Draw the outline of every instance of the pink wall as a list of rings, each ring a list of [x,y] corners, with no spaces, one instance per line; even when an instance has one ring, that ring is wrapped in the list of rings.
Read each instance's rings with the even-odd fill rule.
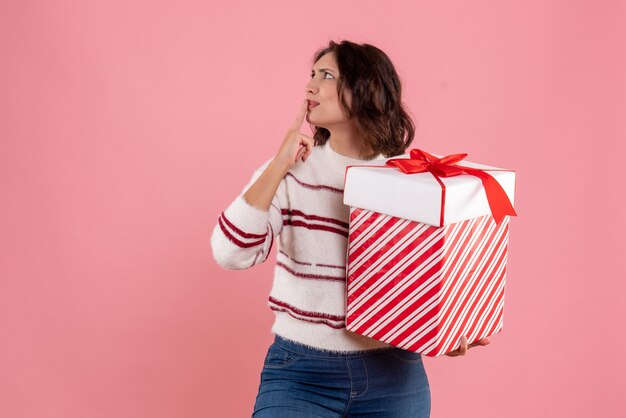
[[[442,1],[436,2],[280,1],[280,6],[261,6],[262,2],[152,1],[22,1],[0,3],[0,213],[0,416],[14,418],[239,417],[250,416],[273,317],[267,305],[274,253],[268,263],[243,272],[223,271],[213,260],[208,238],[218,216],[248,180],[254,168],[275,153],[303,98],[312,53],[330,39],[372,43],[389,53],[403,80],[407,103],[418,127],[415,145],[434,153],[469,152],[468,160],[515,169],[518,174],[516,205],[519,218],[512,218],[504,327],[488,347],[472,349],[466,357],[425,359],[432,390],[432,417],[612,417],[623,411],[626,382],[624,347],[624,218],[621,211],[622,163],[626,133],[626,3],[621,1]]]

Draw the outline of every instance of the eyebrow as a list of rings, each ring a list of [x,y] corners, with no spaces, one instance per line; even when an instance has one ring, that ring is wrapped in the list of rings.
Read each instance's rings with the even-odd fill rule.
[[[335,73],[335,71],[331,69],[327,68],[321,68],[317,71],[319,72],[323,71],[327,71],[333,73]],[[315,73],[315,70],[311,70],[312,73]]]

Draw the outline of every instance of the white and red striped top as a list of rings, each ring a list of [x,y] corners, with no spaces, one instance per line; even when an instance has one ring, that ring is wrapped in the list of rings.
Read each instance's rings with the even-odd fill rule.
[[[337,154],[328,141],[323,145],[314,147],[306,162],[298,162],[282,179],[269,211],[263,211],[247,203],[242,196],[262,173],[272,159],[268,160],[254,172],[252,178],[237,198],[222,212],[212,233],[211,242],[214,258],[225,269],[246,269],[265,261],[273,247],[277,247],[273,283],[267,303],[276,315],[271,331],[285,338],[324,350],[345,351],[366,350],[389,346],[385,343],[347,331],[345,327],[346,263],[348,236],[349,207],[343,204],[343,185],[346,166],[367,162]],[[386,158],[381,153],[375,159]]]

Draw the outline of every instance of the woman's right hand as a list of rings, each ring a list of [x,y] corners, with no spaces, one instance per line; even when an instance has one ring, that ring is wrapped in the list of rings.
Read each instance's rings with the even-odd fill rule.
[[[315,143],[314,139],[301,133],[300,130],[306,114],[308,105],[308,100],[304,100],[301,105],[300,110],[292,126],[286,135],[274,159],[284,165],[286,172],[294,167],[299,160],[305,161],[311,153]]]

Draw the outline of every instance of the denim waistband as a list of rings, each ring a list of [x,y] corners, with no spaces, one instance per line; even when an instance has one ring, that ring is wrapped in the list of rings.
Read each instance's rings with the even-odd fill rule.
[[[394,349],[398,350],[398,348],[392,346],[388,347],[384,347],[366,350],[352,351],[344,352],[321,349],[303,344],[287,339],[275,334],[275,344],[285,349],[296,353],[310,356],[342,358],[351,357],[358,357],[374,355],[387,352]]]

